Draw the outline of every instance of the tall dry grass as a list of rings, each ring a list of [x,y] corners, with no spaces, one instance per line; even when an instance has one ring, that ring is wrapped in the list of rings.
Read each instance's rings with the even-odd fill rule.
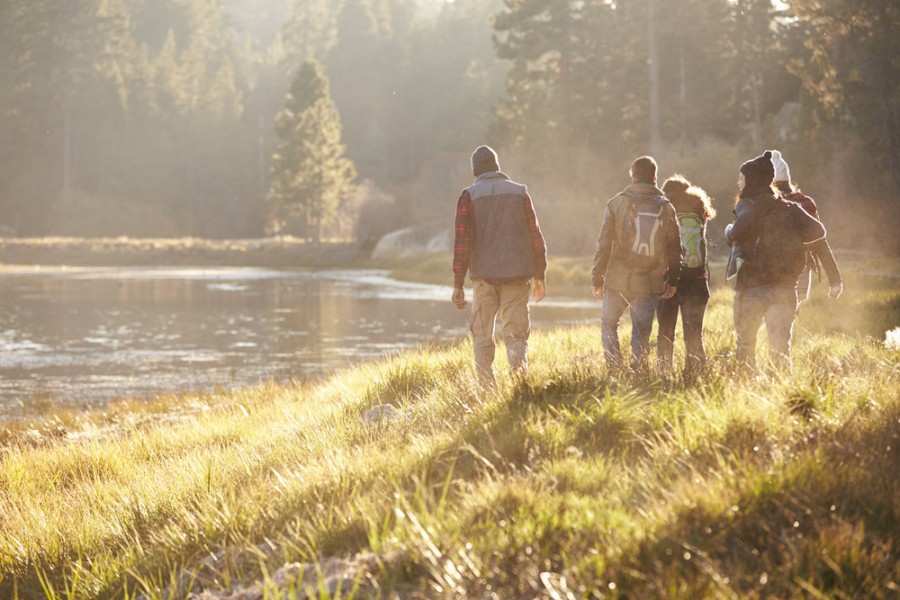
[[[900,468],[900,355],[883,344],[883,332],[900,324],[900,292],[892,280],[859,271],[838,303],[828,303],[820,291],[803,307],[796,329],[792,374],[751,376],[734,369],[729,289],[717,290],[709,309],[706,342],[711,364],[699,382],[647,380],[606,370],[597,329],[594,325],[534,333],[527,379],[502,378],[496,391],[483,393],[475,383],[467,341],[448,348],[428,348],[338,373],[316,384],[262,387],[221,394],[167,400],[178,419],[152,418],[107,420],[101,415],[68,420],[50,436],[10,430],[0,453],[0,598],[178,598],[194,591],[224,597],[257,581],[261,596],[301,597],[303,583],[280,587],[275,572],[287,562],[325,566],[331,557],[374,556],[378,569],[347,575],[356,581],[339,597],[521,597],[744,598],[767,597],[889,598],[900,592],[900,490],[896,481]],[[397,408],[398,418],[371,423],[360,419],[368,409],[389,403]]]

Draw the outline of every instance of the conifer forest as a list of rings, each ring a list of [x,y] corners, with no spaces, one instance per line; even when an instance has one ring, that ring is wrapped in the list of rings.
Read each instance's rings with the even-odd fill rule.
[[[557,254],[590,253],[591,235],[568,236],[587,216],[598,221],[603,202],[623,187],[631,159],[645,153],[657,157],[663,178],[678,170],[710,192],[722,214],[730,214],[739,164],[769,148],[778,148],[789,161],[798,184],[817,199],[831,226],[829,237],[838,246],[877,245],[895,251],[900,185],[900,4],[892,0],[280,0],[3,0],[0,4],[0,224],[7,235],[250,238],[286,232],[309,239],[370,240],[409,224],[449,228],[456,197],[471,178],[469,155],[479,143],[497,148],[503,170],[527,183],[537,204],[546,206],[542,224]]]

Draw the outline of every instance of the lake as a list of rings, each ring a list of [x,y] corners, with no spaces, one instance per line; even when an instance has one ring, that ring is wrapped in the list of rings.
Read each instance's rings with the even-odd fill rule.
[[[28,407],[52,403],[96,406],[116,397],[152,397],[159,394],[234,388],[272,380],[280,382],[314,378],[346,366],[427,344],[451,342],[467,335],[469,310],[459,311],[450,302],[451,287],[402,282],[390,279],[384,270],[297,271],[250,268],[65,268],[8,266],[0,272],[0,416],[10,417],[27,412]],[[589,298],[554,297],[550,295],[532,308],[534,329],[599,320],[599,303]]]

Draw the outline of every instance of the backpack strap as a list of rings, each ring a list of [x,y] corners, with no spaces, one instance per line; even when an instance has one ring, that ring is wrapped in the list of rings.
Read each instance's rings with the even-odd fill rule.
[[[616,215],[615,227],[616,231],[615,241],[617,245],[621,246],[621,242],[623,234],[624,220],[629,210],[633,210],[634,194],[630,192],[624,191],[618,195],[628,198],[629,202],[629,206],[623,211],[622,215]]]

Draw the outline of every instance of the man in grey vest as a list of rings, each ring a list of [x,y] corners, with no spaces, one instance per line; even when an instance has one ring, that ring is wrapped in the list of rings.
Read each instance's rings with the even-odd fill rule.
[[[457,203],[453,267],[454,277],[453,303],[461,310],[467,306],[464,288],[466,273],[470,273],[474,296],[470,327],[472,333],[476,368],[480,382],[488,387],[494,384],[493,363],[495,352],[494,332],[496,316],[500,316],[509,364],[513,373],[524,375],[527,371],[527,344],[530,332],[529,293],[536,303],[545,296],[546,246],[526,186],[512,181],[500,169],[496,152],[488,146],[480,146],[472,153],[471,162],[475,182],[463,191]]]

